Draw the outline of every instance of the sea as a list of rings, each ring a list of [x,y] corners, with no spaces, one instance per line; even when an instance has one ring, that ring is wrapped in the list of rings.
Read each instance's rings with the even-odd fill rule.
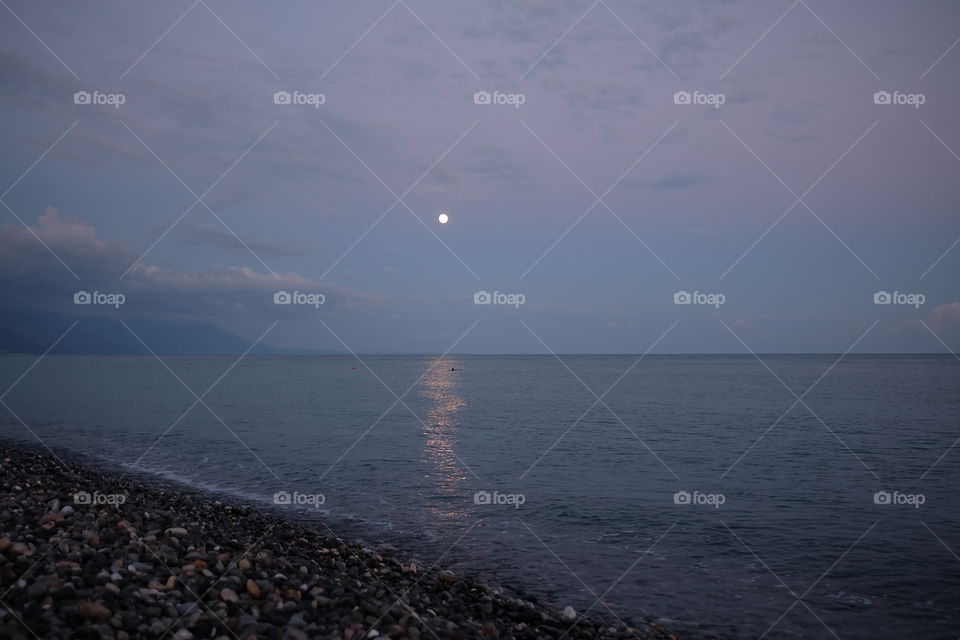
[[[395,546],[427,567],[435,563],[537,596],[542,601],[629,622],[657,620],[683,637],[796,639],[959,638],[960,617],[960,361],[951,355],[752,355],[312,356],[183,357],[12,355],[0,357],[0,438],[45,444],[55,451],[83,454],[122,473],[176,482],[316,522],[337,535]]]

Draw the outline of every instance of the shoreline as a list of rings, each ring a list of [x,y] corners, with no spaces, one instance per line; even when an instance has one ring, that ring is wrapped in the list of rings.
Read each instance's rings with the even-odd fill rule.
[[[63,464],[36,444],[0,441],[0,639],[85,637],[124,640],[135,638],[240,638],[339,638],[346,640],[384,636],[397,639],[530,638],[636,638],[640,640],[676,640],[652,621],[634,626],[598,615],[581,615],[540,603],[536,597],[488,584],[475,576],[458,574],[441,566],[422,566],[391,545],[369,546],[359,540],[340,539],[321,523],[304,521],[168,480],[130,471],[121,481],[118,473],[78,454],[56,452]]]

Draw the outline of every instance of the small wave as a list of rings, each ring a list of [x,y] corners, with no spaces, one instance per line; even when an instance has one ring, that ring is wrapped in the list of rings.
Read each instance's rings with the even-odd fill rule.
[[[842,602],[844,604],[852,606],[864,607],[872,605],[872,601],[869,597],[856,594],[848,594],[842,591],[834,594],[826,594],[825,597]]]
[[[161,478],[199,490],[206,493],[225,495],[245,501],[273,504],[272,496],[237,489],[206,481],[202,481],[188,475],[168,469],[137,466],[130,463],[124,463],[120,466],[134,471]]]

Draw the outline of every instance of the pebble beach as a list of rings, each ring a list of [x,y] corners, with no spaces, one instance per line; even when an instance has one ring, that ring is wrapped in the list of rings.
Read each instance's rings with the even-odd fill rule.
[[[531,596],[415,559],[388,545],[377,546],[341,539],[320,523],[300,521],[173,484],[127,475],[38,448],[0,444],[0,639],[60,638],[155,639],[223,638],[228,640],[334,638],[349,640],[380,637],[417,639],[511,638],[538,639],[625,638],[671,640],[676,638],[653,622],[636,623],[552,607]]]

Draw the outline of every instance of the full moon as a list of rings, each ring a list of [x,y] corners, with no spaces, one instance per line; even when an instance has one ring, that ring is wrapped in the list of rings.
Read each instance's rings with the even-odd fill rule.
[[[441,213],[438,217],[438,221],[442,224],[446,224],[448,222],[449,218],[447,214],[445,213]]]

